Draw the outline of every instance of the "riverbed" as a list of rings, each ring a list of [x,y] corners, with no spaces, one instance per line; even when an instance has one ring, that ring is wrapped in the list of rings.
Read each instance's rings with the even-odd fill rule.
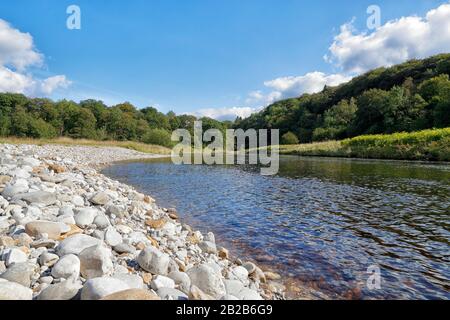
[[[176,207],[183,220],[198,229],[215,233],[218,241],[237,255],[268,266],[303,285],[312,287],[332,298],[395,299],[450,299],[449,259],[450,223],[450,164],[442,164],[393,161],[380,161],[282,156],[280,160],[280,173],[275,176],[261,176],[257,166],[205,166],[174,165],[167,159],[122,163],[106,168],[103,173],[117,180],[128,183],[140,190],[153,196],[161,206]],[[375,266],[381,270],[379,288],[367,287],[368,269]]]

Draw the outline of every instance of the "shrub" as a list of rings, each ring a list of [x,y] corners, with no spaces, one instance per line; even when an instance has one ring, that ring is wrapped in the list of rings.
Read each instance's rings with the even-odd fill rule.
[[[292,145],[299,144],[299,140],[298,138],[295,134],[291,132],[288,132],[284,134],[281,139],[281,144],[284,145]]]
[[[150,129],[144,135],[142,139],[142,142],[149,144],[159,145],[162,146],[170,147],[174,144],[171,140],[171,134],[167,131],[163,129]]]

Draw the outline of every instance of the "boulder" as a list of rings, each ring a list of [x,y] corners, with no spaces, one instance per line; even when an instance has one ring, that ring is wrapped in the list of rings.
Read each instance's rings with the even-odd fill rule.
[[[79,255],[80,262],[81,269],[80,267],[81,274],[84,278],[89,279],[101,277],[110,275],[114,272],[114,267],[111,258],[111,251],[100,244],[100,245],[93,246],[85,249]]]
[[[84,285],[81,291],[81,300],[99,300],[115,293],[130,289],[126,283],[120,280],[114,278],[108,277],[97,278],[89,279]]]
[[[4,281],[0,281],[0,301],[3,300],[32,300],[33,295],[33,291],[27,287],[24,286],[14,282]]]
[[[192,285],[194,285],[207,294],[217,298],[219,298],[227,293],[223,281],[222,276],[214,271],[210,266],[203,264],[194,267],[188,270],[187,273],[191,280]]]
[[[62,232],[60,224],[55,222],[43,221],[34,221],[27,223],[25,226],[25,231],[29,236],[38,238],[42,236],[42,234],[47,234],[49,239],[57,240],[60,236]]]
[[[137,261],[141,268],[145,270],[154,274],[165,275],[168,273],[168,269],[170,261],[170,257],[166,254],[151,246],[149,246],[142,250],[137,259]]]
[[[79,282],[72,278],[65,281],[56,284],[50,285],[46,288],[37,296],[37,300],[71,300],[75,298],[78,294],[82,286]]]
[[[68,254],[60,258],[56,264],[54,265],[51,273],[53,277],[58,279],[61,278],[67,279],[72,277],[73,278],[78,278],[80,271],[80,260],[76,255],[72,254]]]
[[[97,239],[84,234],[76,234],[64,240],[59,244],[57,248],[57,252],[59,256],[63,256],[69,254],[73,254],[78,255],[82,251],[87,248],[97,245],[102,242]]]
[[[102,300],[114,300],[121,301],[132,300],[136,301],[153,300],[161,300],[161,298],[147,290],[139,289],[130,289],[118,292],[109,295],[101,299]]]

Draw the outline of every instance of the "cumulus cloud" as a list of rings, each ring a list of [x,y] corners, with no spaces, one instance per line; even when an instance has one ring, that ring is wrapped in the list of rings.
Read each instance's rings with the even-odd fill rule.
[[[281,98],[285,98],[294,96],[298,96],[305,93],[314,93],[322,91],[326,85],[329,86],[335,86],[350,80],[350,77],[339,74],[334,74],[328,75],[324,73],[315,71],[317,72],[308,73],[302,76],[281,77],[270,81],[266,81],[264,85],[269,88],[275,89],[275,92],[280,94]]]
[[[333,44],[329,47],[330,54],[326,56],[326,60],[341,68],[344,72],[358,74],[377,67],[394,65],[415,58],[423,58],[440,53],[450,52],[450,4],[444,4],[430,11],[424,17],[414,16],[404,17],[388,22],[371,33],[363,32],[358,32],[354,29],[352,21],[341,26],[340,32],[335,38]]]
[[[44,79],[37,79],[26,70],[32,66],[42,66],[44,61],[44,56],[34,48],[33,39],[31,35],[15,29],[6,21],[0,19],[0,92],[6,92],[21,93],[32,96],[45,95],[49,95],[55,90],[59,88],[65,88],[70,85],[70,81],[63,75],[54,76]]]
[[[234,120],[238,117],[246,118],[250,116],[251,114],[256,112],[260,110],[259,108],[243,107],[233,107],[229,108],[212,108],[202,109],[195,112],[192,114],[198,117],[207,117],[223,121],[226,120]]]

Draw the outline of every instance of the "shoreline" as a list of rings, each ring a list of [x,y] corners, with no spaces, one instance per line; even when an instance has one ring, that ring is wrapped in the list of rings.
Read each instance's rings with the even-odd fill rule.
[[[230,259],[228,250],[216,245],[213,233],[204,235],[181,223],[175,210],[160,208],[150,196],[139,193],[132,186],[115,181],[100,173],[101,169],[121,161],[139,160],[168,157],[159,155],[151,155],[122,148],[48,145],[41,146],[0,144],[0,298],[25,299],[105,299],[116,294],[115,298],[160,299],[194,299],[198,300],[221,299],[277,300],[286,298],[280,275],[263,271],[253,263]],[[68,256],[75,261],[67,265]]]

